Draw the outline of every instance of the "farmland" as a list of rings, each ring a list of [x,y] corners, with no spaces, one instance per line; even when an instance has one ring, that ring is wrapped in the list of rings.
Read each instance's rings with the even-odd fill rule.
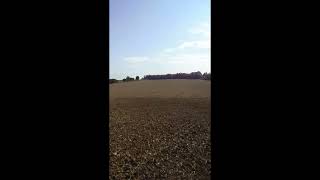
[[[110,159],[109,166],[109,179],[175,179],[179,178],[188,179],[210,179],[211,167],[211,143],[210,138],[211,122],[210,81],[200,80],[144,80],[122,83],[110,84],[109,113],[110,120],[109,123],[109,155]]]

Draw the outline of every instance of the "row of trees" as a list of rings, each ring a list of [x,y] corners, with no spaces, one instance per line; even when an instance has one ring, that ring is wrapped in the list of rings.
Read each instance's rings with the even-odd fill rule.
[[[203,75],[200,71],[196,71],[198,72],[187,73],[165,74],[167,75],[147,75],[143,77],[143,80],[153,80],[170,79],[198,79],[207,80],[211,80],[211,73],[206,73],[206,71]],[[140,80],[139,76],[135,76],[137,77],[135,79],[128,76],[121,81],[126,82],[137,80]],[[114,79],[110,79],[109,82],[109,84],[116,83],[120,81],[115,79]]]
[[[137,80],[140,80],[139,76],[135,76],[137,77],[135,79],[128,76],[126,78],[121,81],[126,82]],[[120,82],[118,81],[120,80],[113,79],[109,79],[109,84],[116,83]]]
[[[148,75],[144,76],[143,80],[152,80],[169,79],[198,79],[211,80],[211,73],[205,73],[203,74],[199,71],[195,72],[189,73],[178,73],[174,74],[158,75]]]
[[[134,81],[135,79],[128,76],[124,79],[123,78],[123,82]],[[136,76],[136,80],[139,80],[139,76]]]
[[[206,72],[202,75],[202,79],[207,80],[211,80],[211,73],[206,73]]]

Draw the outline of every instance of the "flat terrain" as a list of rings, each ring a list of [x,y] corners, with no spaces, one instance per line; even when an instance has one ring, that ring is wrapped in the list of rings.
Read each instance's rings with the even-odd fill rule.
[[[111,179],[210,179],[211,167],[210,118],[211,114],[210,89],[210,81],[194,80],[146,80],[142,81],[112,84],[110,86],[110,110],[109,114],[110,118],[109,126],[110,138],[110,163],[109,170]]]
[[[210,81],[200,80],[142,80],[140,81],[124,82],[112,84],[110,86],[110,99],[119,98],[140,98],[138,97],[145,98],[152,98],[156,97],[163,98],[210,98],[210,88],[211,84]]]

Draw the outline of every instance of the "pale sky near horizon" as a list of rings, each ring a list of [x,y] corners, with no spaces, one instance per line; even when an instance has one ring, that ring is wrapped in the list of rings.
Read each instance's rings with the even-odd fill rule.
[[[206,72],[211,72],[210,67],[210,25],[211,21],[210,12],[210,0],[110,0],[110,39],[109,43],[110,51],[110,78],[118,79],[122,79],[128,76],[133,77],[138,76],[142,77],[148,74],[157,74],[180,73],[178,72],[188,73],[197,71]]]

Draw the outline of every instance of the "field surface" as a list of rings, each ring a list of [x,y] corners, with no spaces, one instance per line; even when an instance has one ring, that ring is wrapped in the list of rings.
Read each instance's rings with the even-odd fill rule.
[[[210,81],[196,80],[144,80],[131,82],[110,84],[110,102],[109,117],[110,148],[109,155],[110,159],[109,174],[109,179],[210,179],[211,167],[210,118],[211,114],[210,89]]]

